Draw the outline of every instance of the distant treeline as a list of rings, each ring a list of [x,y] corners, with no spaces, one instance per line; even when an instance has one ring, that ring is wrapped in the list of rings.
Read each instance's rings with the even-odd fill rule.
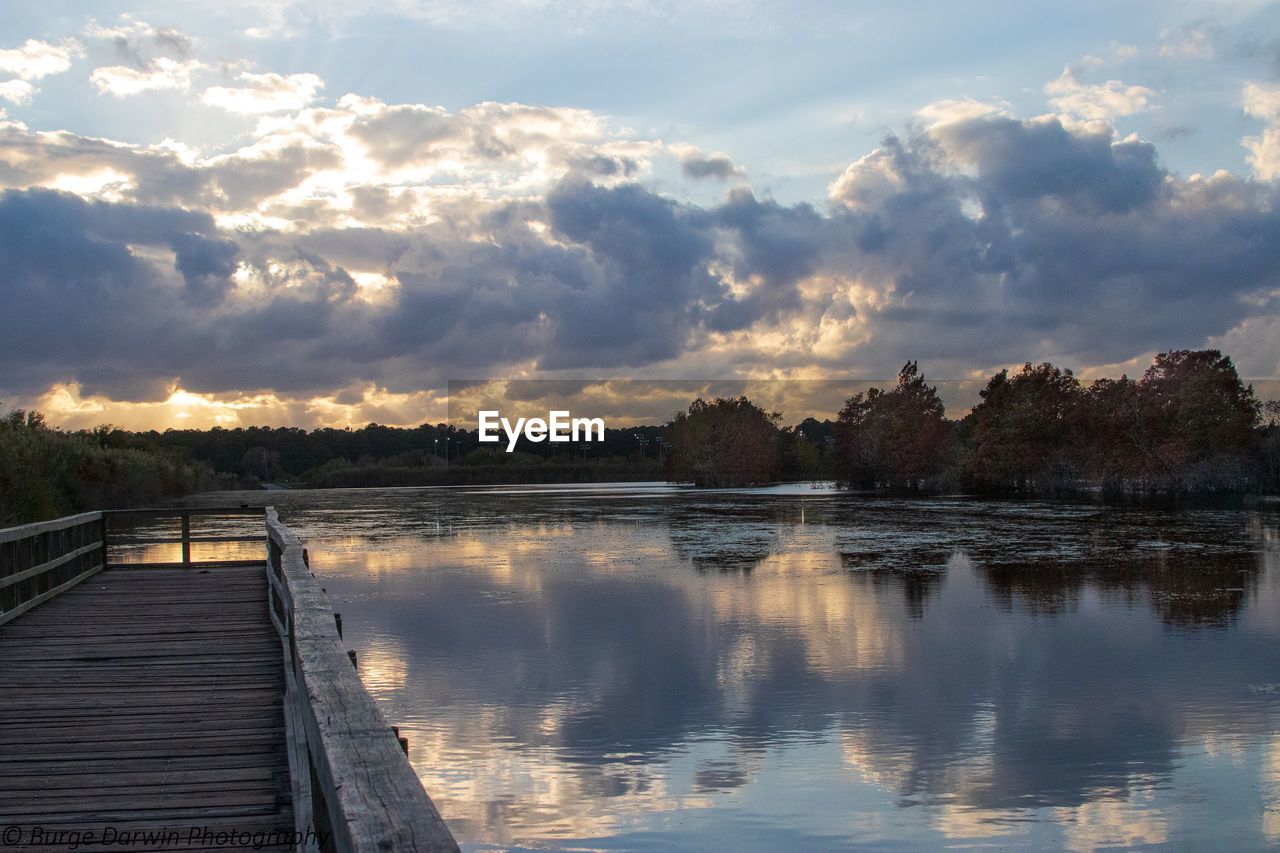
[[[38,412],[14,411],[0,420],[0,526],[26,523],[90,509],[131,506],[201,490],[228,488],[256,488],[265,483],[317,487],[357,487],[559,482],[649,481],[662,479],[662,426],[606,431],[604,441],[548,444],[522,441],[514,454],[478,441],[478,433],[442,424],[403,429],[373,424],[357,429],[314,429],[257,427],[131,431],[109,426],[71,433],[49,428]]]
[[[1239,378],[1230,358],[1215,350],[1162,352],[1141,379],[1102,379],[1085,387],[1070,372],[1047,363],[996,373],[980,393],[981,402],[959,422],[945,419],[943,403],[912,361],[903,366],[895,388],[869,390],[850,397],[834,423],[803,424],[796,430],[779,429],[777,413],[766,413],[746,399],[697,401],[668,425],[672,448],[667,460],[667,478],[711,486],[772,482],[794,468],[820,470],[850,489],[961,490],[1054,495],[1093,489],[1108,494],[1280,491],[1280,403],[1261,403]]]
[[[895,387],[854,394],[832,421],[810,418],[790,428],[746,398],[697,400],[665,424],[606,430],[604,441],[561,443],[520,441],[516,453],[479,441],[479,433],[441,424],[401,429],[373,424],[357,429],[249,428],[134,432],[108,426],[70,434],[49,428],[38,412],[13,412],[0,419],[0,524],[16,524],[94,508],[127,506],[209,488],[255,488],[264,483],[320,487],[658,480],[718,487],[802,480],[834,480],[847,488],[904,491],[968,490],[1042,495],[1096,489],[1108,494],[1280,491],[1280,403],[1262,403],[1240,380],[1230,358],[1215,350],[1162,352],[1141,379],[1103,379],[1084,387],[1069,371],[1044,362],[992,375],[975,409],[959,421],[945,418],[943,403],[912,361],[903,366]]]

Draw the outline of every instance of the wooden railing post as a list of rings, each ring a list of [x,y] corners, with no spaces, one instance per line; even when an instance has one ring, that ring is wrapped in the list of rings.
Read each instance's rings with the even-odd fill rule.
[[[108,553],[108,518],[106,513],[101,513],[99,535],[102,545],[102,564],[104,569],[109,568]]]

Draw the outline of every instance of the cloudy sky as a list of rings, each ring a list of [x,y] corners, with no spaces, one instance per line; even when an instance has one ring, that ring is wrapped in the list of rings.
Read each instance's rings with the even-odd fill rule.
[[[1161,349],[1221,347],[1248,378],[1280,378],[1280,2],[1080,2],[1052,11],[1037,4],[724,0],[384,0],[84,2],[45,0],[0,7],[0,408],[37,407],[65,428],[108,422],[134,427],[415,423],[445,419],[447,381],[460,378],[889,379],[911,358],[931,380],[974,380],[1023,361],[1053,361],[1086,377],[1140,373]]]

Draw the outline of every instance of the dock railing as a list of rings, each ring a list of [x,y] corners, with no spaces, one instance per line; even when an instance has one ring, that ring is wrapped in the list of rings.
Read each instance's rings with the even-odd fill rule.
[[[212,535],[192,532],[192,519],[234,516],[263,517],[264,509],[245,507],[228,508],[175,508],[93,511],[48,521],[0,529],[0,626],[90,577],[108,566],[108,546],[180,544],[182,564],[192,563],[192,544],[261,542],[262,534]],[[176,518],[180,525],[178,535],[165,537],[150,535],[141,538],[127,533],[120,535],[119,524],[130,520],[153,519]],[[206,565],[239,562],[222,560],[201,562]]]
[[[310,572],[306,553],[296,535],[280,523],[274,508],[266,509],[270,616],[282,639],[286,680],[285,712],[296,827],[300,837],[327,839],[335,851],[455,851],[459,848],[407,760],[396,733],[390,728],[361,682],[343,646],[331,604]]]
[[[155,508],[112,510],[102,511],[108,523],[109,545],[118,550],[131,545],[154,546],[170,544],[181,545],[180,563],[184,565],[193,563],[192,545],[261,543],[263,538],[261,528],[251,530],[242,522],[234,534],[193,532],[193,523],[206,522],[229,518],[264,518],[265,508],[242,505],[238,507],[176,508]],[[131,521],[155,521],[161,519],[178,519],[178,529],[173,536],[158,535],[154,532],[120,531],[120,526]],[[202,566],[237,565],[260,562],[260,550],[250,559],[211,559],[203,555],[198,561]],[[148,559],[146,565],[160,567],[179,563],[162,563]],[[112,560],[111,565],[125,565],[124,560]]]
[[[0,626],[102,570],[106,563],[107,522],[103,512],[97,511],[0,530]]]

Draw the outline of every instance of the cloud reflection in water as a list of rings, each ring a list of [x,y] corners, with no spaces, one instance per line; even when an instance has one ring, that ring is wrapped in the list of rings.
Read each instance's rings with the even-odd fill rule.
[[[936,847],[957,839],[1017,847],[1220,843],[1255,848],[1278,842],[1280,695],[1257,687],[1280,682],[1273,660],[1280,608],[1274,517],[1228,510],[1172,513],[1063,504],[1001,504],[956,500],[914,502],[742,494],[644,496],[453,495],[428,491],[349,493],[388,511],[379,530],[328,551],[325,525],[341,512],[338,496],[295,496],[290,522],[301,528],[362,659],[362,674],[410,739],[412,760],[443,813],[469,845],[626,849],[804,849],[889,844]]]

